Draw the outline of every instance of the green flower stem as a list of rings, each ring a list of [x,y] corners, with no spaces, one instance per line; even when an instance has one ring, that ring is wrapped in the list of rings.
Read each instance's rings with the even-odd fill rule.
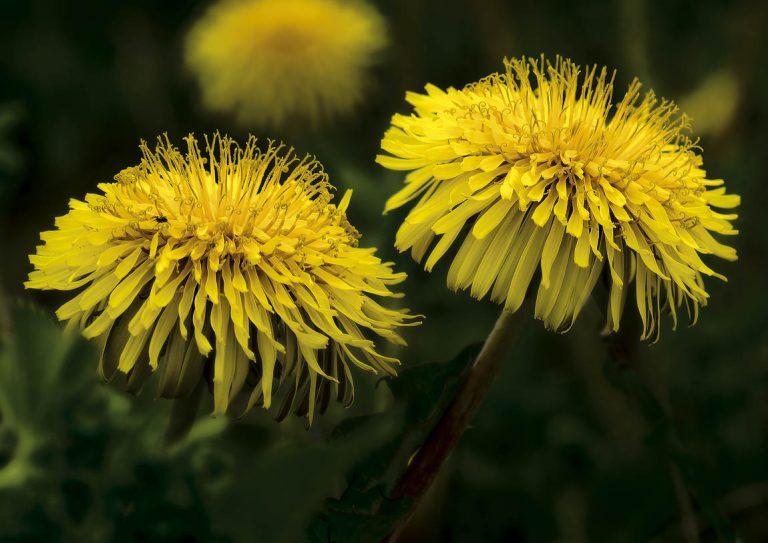
[[[388,541],[393,542],[413,514],[420,500],[432,484],[446,459],[456,446],[484,400],[490,387],[498,375],[504,360],[516,338],[521,327],[521,312],[513,313],[502,311],[494,327],[468,373],[467,378],[422,446],[416,453],[403,476],[391,494],[392,499],[411,498],[414,502],[400,529],[388,537]]]

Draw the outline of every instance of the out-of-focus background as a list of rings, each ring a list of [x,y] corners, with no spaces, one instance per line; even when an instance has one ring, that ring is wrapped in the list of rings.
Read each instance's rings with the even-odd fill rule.
[[[173,140],[218,129],[233,136],[278,137],[320,158],[338,187],[355,189],[349,215],[364,239],[410,275],[405,287],[409,307],[428,316],[421,328],[409,330],[404,366],[452,360],[464,347],[482,340],[493,324],[499,307],[445,290],[445,263],[430,275],[392,248],[394,232],[405,212],[381,216],[384,200],[398,187],[402,177],[373,164],[380,138],[393,112],[408,112],[403,93],[425,85],[460,86],[500,69],[503,56],[557,54],[617,69],[618,90],[636,76],[662,96],[676,100],[692,117],[709,176],[725,178],[730,191],[741,195],[737,263],[715,263],[729,282],[708,281],[712,299],[696,327],[666,325],[658,344],[633,347],[639,373],[658,401],[649,401],[609,360],[610,343],[600,337],[601,306],[592,303],[568,335],[549,334],[531,317],[490,396],[401,541],[658,542],[727,540],[768,541],[768,213],[768,163],[765,159],[768,128],[767,3],[760,0],[623,0],[617,1],[391,0],[372,2],[386,18],[390,43],[370,75],[364,99],[353,115],[313,130],[299,124],[272,131],[236,125],[231,117],[204,111],[196,82],[183,65],[183,35],[208,6],[207,2],[127,2],[30,0],[4,3],[0,20],[0,315],[0,541],[367,541],[367,524],[344,508],[350,482],[368,473],[379,451],[414,423],[413,416],[439,397],[444,384],[406,379],[394,393],[383,383],[358,375],[358,400],[351,410],[333,408],[308,431],[297,418],[278,424],[261,411],[238,420],[212,419],[203,411],[189,438],[167,450],[160,439],[170,406],[149,387],[136,399],[97,382],[94,350],[81,340],[63,335],[52,314],[63,296],[24,291],[23,284],[40,230],[50,229],[70,197],[81,197],[139,158],[137,142],[167,132]]]

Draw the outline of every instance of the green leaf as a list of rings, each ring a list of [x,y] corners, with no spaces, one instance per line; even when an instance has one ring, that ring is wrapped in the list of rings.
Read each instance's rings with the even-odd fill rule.
[[[477,343],[465,349],[450,362],[422,364],[409,367],[398,377],[387,382],[396,402],[393,410],[344,421],[332,434],[337,439],[361,428],[398,422],[393,426],[399,429],[382,445],[363,458],[348,474],[348,487],[339,498],[329,498],[310,524],[307,533],[309,540],[316,543],[342,541],[351,543],[377,541],[393,531],[409,510],[413,500],[409,498],[395,500],[388,497],[392,487],[403,474],[410,458],[428,435],[453,398],[481,347]]]
[[[412,504],[411,499],[391,500],[385,497],[383,484],[364,491],[350,489],[341,500],[330,501],[310,526],[308,536],[310,541],[320,543],[338,542],[353,543],[367,543],[381,540],[391,532],[409,510]]]

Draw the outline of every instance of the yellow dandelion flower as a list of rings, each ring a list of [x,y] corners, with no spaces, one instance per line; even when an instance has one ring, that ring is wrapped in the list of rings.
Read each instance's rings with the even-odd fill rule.
[[[407,93],[406,100],[415,107],[412,115],[395,115],[381,145],[386,154],[376,158],[386,168],[408,171],[405,186],[386,203],[386,211],[417,200],[398,232],[395,245],[401,250],[410,249],[417,262],[432,248],[424,266],[430,270],[468,226],[468,231],[448,271],[448,285],[453,289],[468,289],[478,300],[488,295],[510,312],[519,309],[538,268],[541,272],[534,314],[553,330],[564,331],[572,325],[605,266],[609,272],[610,290],[607,330],[617,331],[625,300],[633,291],[646,338],[658,329],[661,310],[669,310],[676,324],[678,310],[684,305],[694,322],[708,297],[701,277],[708,274],[724,279],[700,260],[703,253],[735,261],[735,250],[718,242],[711,234],[734,235],[734,214],[721,214],[712,208],[733,208],[739,204],[739,196],[726,194],[722,179],[708,179],[696,146],[684,133],[688,123],[673,103],[657,99],[652,92],[640,97],[640,83],[635,79],[620,102],[612,105],[613,79],[596,67],[581,69],[569,60],[557,59],[555,64],[526,58],[505,61],[506,73],[492,75],[461,90],[426,85],[426,94]]]
[[[332,395],[351,403],[353,392],[350,364],[372,373],[394,375],[398,360],[378,353],[369,332],[396,344],[404,344],[396,329],[413,322],[407,311],[384,308],[375,297],[399,297],[388,288],[406,277],[375,256],[375,249],[358,247],[359,233],[348,223],[345,211],[352,195],[348,191],[338,204],[331,204],[331,187],[320,163],[309,157],[298,160],[292,151],[271,143],[266,151],[260,151],[252,137],[242,149],[230,139],[215,134],[202,154],[193,135],[186,138],[186,154],[161,138],[154,153],[142,142],[142,162],[115,175],[116,182],[99,184],[101,193],[70,201],[70,212],[56,219],[56,229],[41,233],[42,243],[30,260],[35,269],[25,284],[27,288],[80,291],[56,311],[59,318],[81,328],[85,338],[101,338],[101,373],[108,379],[120,374],[127,376],[128,386],[137,390],[149,374],[161,366],[160,395],[167,398],[188,395],[203,376],[212,381],[215,413],[224,413],[236,399],[246,410],[260,403],[268,409],[275,393],[286,388],[282,417],[291,409],[312,419],[316,405],[323,410]]]
[[[289,120],[308,120],[314,122],[330,115],[347,113],[360,99],[367,68],[386,44],[385,23],[379,13],[363,2],[342,0],[224,0],[212,7],[204,17],[193,26],[186,39],[186,62],[199,80],[205,104],[213,110],[235,113],[241,123],[279,125]]]

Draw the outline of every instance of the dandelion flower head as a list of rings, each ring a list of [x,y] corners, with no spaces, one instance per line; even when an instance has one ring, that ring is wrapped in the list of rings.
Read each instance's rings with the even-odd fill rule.
[[[243,149],[229,138],[215,134],[201,151],[194,136],[187,137],[185,154],[162,138],[153,152],[143,143],[141,164],[121,171],[112,183],[99,184],[100,193],[71,200],[69,212],[55,220],[56,229],[42,233],[26,287],[79,292],[56,311],[59,318],[81,328],[84,336],[101,340],[100,371],[108,380],[120,374],[131,390],[139,389],[150,374],[160,367],[160,395],[166,397],[187,396],[202,378],[212,383],[215,413],[224,413],[233,405],[245,411],[257,404],[269,408],[274,395],[283,390],[281,417],[291,410],[310,419],[333,397],[351,403],[353,394],[351,365],[372,373],[393,375],[398,361],[378,352],[371,334],[402,345],[397,329],[414,321],[405,310],[384,308],[376,299],[398,297],[389,287],[405,278],[375,256],[375,249],[358,247],[359,234],[345,218],[351,192],[347,192],[338,204],[332,203],[331,185],[319,162],[310,157],[299,159],[281,144],[271,143],[262,151],[252,137]]]
[[[626,299],[634,300],[643,323],[643,338],[658,334],[660,314],[668,310],[676,324],[682,306],[695,323],[699,309],[708,302],[703,276],[722,277],[700,259],[705,254],[735,261],[737,252],[712,236],[737,234],[732,224],[737,215],[716,210],[738,207],[740,197],[726,193],[723,180],[708,177],[697,145],[686,134],[688,122],[673,103],[659,99],[651,92],[641,96],[639,81],[633,81],[622,98],[613,104],[613,80],[604,68],[582,68],[560,57],[553,64],[543,58],[505,60],[506,70],[459,90],[426,85],[426,94],[408,93],[406,99],[414,108],[412,115],[395,115],[381,143],[385,153],[376,159],[385,168],[407,171],[404,187],[387,201],[386,211],[415,201],[395,239],[399,250],[410,250],[418,262],[427,254],[425,267],[429,271],[459,238],[458,249],[448,272],[448,286],[454,289],[467,289],[478,299],[489,296],[510,312],[520,308],[530,284],[539,279],[534,313],[549,328],[563,332],[572,325],[604,270],[610,292],[607,311],[607,331],[617,331]]]
[[[186,62],[201,84],[204,103],[213,110],[234,113],[244,125],[280,125],[295,120],[315,122],[334,115],[348,113],[361,98],[367,70],[386,43],[385,24],[380,14],[363,2],[346,0],[223,0],[211,8],[191,29],[186,40]]]

